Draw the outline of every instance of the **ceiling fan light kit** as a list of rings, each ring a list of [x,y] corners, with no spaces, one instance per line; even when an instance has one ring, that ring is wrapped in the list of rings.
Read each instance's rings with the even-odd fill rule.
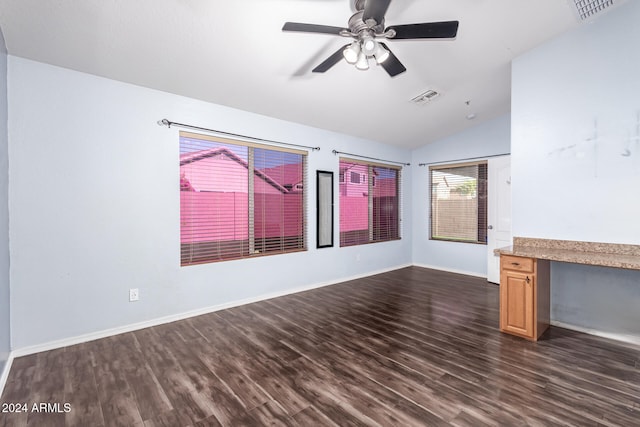
[[[361,42],[362,46],[362,50],[367,56],[371,56],[374,54],[377,43],[371,36],[363,36]]]
[[[355,41],[353,43],[344,49],[343,54],[343,55],[346,61],[350,64],[356,64],[357,61],[361,50],[359,42]]]
[[[385,61],[390,57],[390,52],[379,43],[376,43],[376,49],[373,56],[374,56],[376,60],[378,65],[382,64]]]
[[[354,65],[360,70],[366,70],[369,68],[368,59],[373,57],[378,65],[379,65],[389,58],[390,52],[379,43],[372,38],[368,38],[361,41],[355,41],[345,48],[342,53],[347,63]]]
[[[361,51],[359,55],[358,60],[355,65],[357,69],[362,70],[368,70],[369,68],[368,59],[365,53]]]
[[[379,42],[375,38],[398,39],[451,39],[456,37],[459,21],[452,21],[412,24],[384,27],[385,15],[391,0],[355,0],[356,13],[349,19],[348,28],[343,28],[323,25],[288,22],[283,26],[282,31],[321,33],[349,37],[355,40],[351,44],[343,46],[322,63],[312,70],[313,72],[324,73],[343,58],[350,64],[355,65],[357,69],[364,70],[369,68],[368,59],[373,57],[378,65],[382,66],[391,77],[407,71],[405,67],[384,43]]]

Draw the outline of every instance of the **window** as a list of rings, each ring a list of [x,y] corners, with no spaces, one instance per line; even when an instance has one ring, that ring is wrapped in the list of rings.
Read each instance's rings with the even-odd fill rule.
[[[350,246],[368,243],[400,239],[400,168],[347,159],[340,159],[340,175],[351,176],[347,182],[340,182],[340,246]]]
[[[486,244],[487,232],[487,163],[483,162],[430,167],[431,193],[431,231],[430,238],[434,240],[445,240]]]
[[[305,194],[306,166],[306,151],[291,150],[184,132],[180,132],[180,222],[181,266],[294,251],[306,250]]]

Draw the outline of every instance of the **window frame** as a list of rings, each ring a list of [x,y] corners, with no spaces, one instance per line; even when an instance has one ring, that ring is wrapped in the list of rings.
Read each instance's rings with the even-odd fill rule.
[[[474,244],[483,245],[487,245],[488,205],[488,160],[480,160],[471,162],[438,164],[429,166],[429,240]],[[434,210],[434,171],[438,171],[461,168],[467,168],[472,166],[476,166],[476,196],[477,210],[475,218],[476,230],[476,236],[475,240],[459,238],[450,238],[434,236],[434,223],[435,219]]]
[[[307,222],[308,194],[308,151],[288,148],[184,131],[179,132],[181,166],[180,167],[180,263],[181,267],[243,259],[299,252],[308,250],[308,226]],[[246,213],[247,219],[247,244],[240,243],[241,250],[237,254],[223,252],[223,256],[216,257],[212,255],[203,259],[194,260],[194,248],[203,243],[194,241],[189,243],[183,242],[183,212],[182,191],[194,191],[206,194],[207,190],[189,190],[185,185],[182,165],[183,147],[183,138],[198,140],[224,146],[231,146],[233,150],[242,147],[247,147],[247,157],[246,161],[247,199]],[[299,219],[303,222],[296,222],[296,229],[298,226],[302,234],[295,244],[300,246],[295,248],[288,248],[287,235],[274,236],[283,240],[280,245],[284,249],[278,250],[272,247],[259,252],[255,249],[261,245],[267,245],[265,241],[269,240],[268,236],[256,237],[256,229],[258,225],[255,211],[256,199],[265,196],[256,192],[255,185],[257,179],[262,178],[266,183],[270,182],[264,172],[256,166],[256,149],[264,151],[264,155],[268,156],[272,152],[301,156],[301,187],[298,182],[290,189],[285,185],[280,186],[288,192],[282,193],[283,197],[287,194],[300,194],[300,216],[294,216]],[[283,230],[285,221],[292,218],[285,214],[280,219]],[[233,161],[223,151],[220,158]],[[185,248],[190,245],[190,257],[185,256]],[[267,186],[263,182],[259,181],[260,186]],[[227,224],[220,229],[231,226]],[[279,184],[274,179],[274,185]],[[208,243],[215,244],[216,240]]]
[[[345,179],[345,182],[340,182],[340,189],[338,198],[339,202],[340,223],[339,230],[339,247],[345,247],[393,241],[402,239],[402,166],[367,161],[345,157],[340,157],[339,162],[339,173],[350,177],[353,172],[346,169],[343,172],[342,167],[344,163],[366,167],[366,173],[360,176],[360,183],[352,183],[361,187],[366,185],[367,191],[361,197],[367,197],[367,229],[360,229],[360,237],[347,237],[348,230],[343,230],[344,218],[348,214],[342,210],[346,208],[342,197],[347,197],[342,191],[347,192],[347,186],[353,182],[349,179]],[[394,171],[395,189],[395,206],[391,206],[395,219],[395,224],[390,227],[376,229],[376,225],[382,221],[380,214],[376,216],[374,191],[379,189],[379,179],[374,176],[375,167]],[[392,237],[384,238],[375,238],[386,233],[392,233]],[[357,229],[350,232],[358,232]]]

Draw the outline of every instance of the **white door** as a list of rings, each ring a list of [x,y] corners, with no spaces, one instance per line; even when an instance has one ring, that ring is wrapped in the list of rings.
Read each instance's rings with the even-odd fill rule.
[[[488,220],[487,249],[488,253],[487,280],[494,283],[499,283],[500,278],[499,263],[499,256],[494,255],[494,249],[512,245],[511,224],[511,187],[510,156],[501,156],[489,159],[488,164]]]

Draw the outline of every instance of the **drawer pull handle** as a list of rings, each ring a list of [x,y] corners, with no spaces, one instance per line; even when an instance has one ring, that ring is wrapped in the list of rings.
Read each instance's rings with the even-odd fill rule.
[[[520,266],[520,263],[516,262],[512,262],[511,265],[516,266]]]

